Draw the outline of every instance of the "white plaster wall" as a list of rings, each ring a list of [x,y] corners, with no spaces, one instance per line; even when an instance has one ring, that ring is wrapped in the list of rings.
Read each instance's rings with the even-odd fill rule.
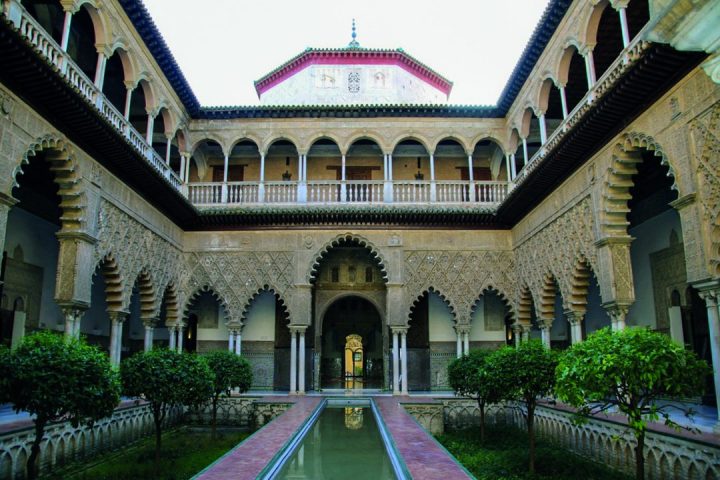
[[[631,258],[636,300],[630,309],[627,318],[627,325],[639,325],[655,327],[656,322],[650,260],[649,254],[670,247],[670,232],[674,229],[682,239],[682,230],[679,216],[674,209],[670,209],[629,230],[629,234],[636,239],[631,243]]]
[[[471,328],[469,337],[471,342],[474,341],[505,341],[505,329],[493,331],[486,330],[485,305],[485,298],[481,296],[471,317]]]
[[[276,85],[262,94],[260,99],[262,104],[271,105],[388,104],[439,104],[448,102],[444,93],[412,74],[397,66],[391,65],[311,65]],[[348,89],[348,75],[354,71],[360,72],[360,90],[356,93],[351,93]],[[382,82],[376,80],[376,75],[381,75],[385,77],[384,88]],[[334,83],[328,79],[333,77]]]
[[[456,334],[454,328],[454,321],[453,316],[449,308],[440,297],[437,293],[431,293],[429,296],[428,308],[429,314],[429,336],[431,342],[456,341]]]
[[[227,341],[229,335],[220,306],[213,298],[213,301],[203,302],[199,304],[192,310],[198,317],[198,322],[197,337],[198,341],[218,341],[223,340]],[[201,328],[204,319],[209,316],[217,322],[217,326],[212,328]]]
[[[274,341],[275,335],[275,298],[273,294],[269,292],[263,292],[255,299],[246,316],[242,333],[242,337],[243,341]]]
[[[22,248],[25,263],[32,264],[43,268],[43,277],[39,323],[53,329],[65,324],[61,310],[54,301],[55,283],[58,258],[58,244],[55,234],[59,229],[59,227],[20,208],[12,208],[9,213],[8,219],[5,248],[11,258],[18,244]]]
[[[91,303],[90,307],[83,316],[81,322],[81,333],[86,334],[109,336],[111,327],[109,317],[107,313],[107,308],[105,292],[105,284],[104,277],[97,271],[92,279],[91,296]]]

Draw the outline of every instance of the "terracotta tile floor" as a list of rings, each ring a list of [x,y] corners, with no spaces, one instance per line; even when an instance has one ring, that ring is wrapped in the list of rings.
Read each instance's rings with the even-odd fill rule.
[[[399,451],[405,462],[414,480],[450,480],[471,478],[425,430],[419,426],[400,404],[401,402],[418,403],[419,398],[411,397],[375,397],[375,401]]]
[[[196,478],[203,480],[237,480],[254,479],[288,440],[293,435],[322,399],[321,397],[282,397],[282,401],[294,402],[293,406],[242,443],[211,467]]]

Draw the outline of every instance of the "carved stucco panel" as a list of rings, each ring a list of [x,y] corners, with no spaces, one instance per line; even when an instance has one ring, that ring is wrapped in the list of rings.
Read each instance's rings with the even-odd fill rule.
[[[703,216],[710,229],[710,238],[712,249],[708,257],[710,270],[716,277],[720,270],[720,103],[718,103],[706,114],[693,121],[691,125],[691,129],[694,137],[697,157],[698,177],[700,193],[699,197],[703,207]]]
[[[294,268],[294,252],[279,252],[195,252],[186,254],[185,261],[187,268],[183,271],[180,281],[181,286],[180,291],[181,304],[187,309],[187,303],[195,293],[205,288],[209,288],[219,295],[228,309],[229,320],[240,321],[245,307],[255,293],[267,286],[285,300],[292,284]]]
[[[515,289],[515,259],[512,251],[436,251],[416,250],[405,252],[405,290],[408,315],[414,301],[428,289],[433,288],[447,301],[454,312],[457,322],[463,324],[469,323],[475,304],[484,291],[491,287],[497,290],[504,299],[509,299]],[[514,311],[514,306],[510,305],[511,310]]]
[[[123,282],[122,303],[125,309],[129,308],[130,298],[135,281],[142,270],[148,271],[155,287],[156,297],[156,311],[159,315],[160,303],[165,288],[176,279],[181,263],[182,257],[179,249],[106,200],[102,200],[98,215],[98,240],[95,246],[93,261],[93,270],[107,254],[112,254],[118,264]]]
[[[537,308],[546,275],[551,273],[558,282],[566,309],[570,308],[569,301],[572,289],[573,273],[578,261],[585,260],[595,272],[597,264],[597,252],[594,245],[593,216],[590,196],[586,196],[568,210],[542,227],[532,236],[521,243],[515,251],[518,265],[518,280],[515,291],[519,302],[521,288],[526,285],[530,288]]]

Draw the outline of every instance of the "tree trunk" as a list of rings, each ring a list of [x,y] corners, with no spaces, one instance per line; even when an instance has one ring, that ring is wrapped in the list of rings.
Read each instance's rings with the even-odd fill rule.
[[[478,404],[479,404],[480,420],[480,429],[481,443],[485,443],[485,406],[484,402],[479,401]]]
[[[217,406],[218,396],[214,394],[212,402],[212,418],[211,422],[212,434],[212,438],[215,439],[216,437],[216,428]]]
[[[533,475],[535,472],[535,446],[534,423],[534,410],[535,406],[528,402],[527,411],[527,423],[529,443],[529,472]]]
[[[40,444],[43,438],[46,421],[44,418],[37,417],[35,421],[35,438],[32,444],[30,455],[27,461],[27,478],[30,480],[37,478],[38,472],[38,459],[40,451]]]
[[[636,460],[636,480],[644,480],[644,468],[645,466],[644,449],[645,432],[643,431],[636,435],[637,443],[635,450]]]

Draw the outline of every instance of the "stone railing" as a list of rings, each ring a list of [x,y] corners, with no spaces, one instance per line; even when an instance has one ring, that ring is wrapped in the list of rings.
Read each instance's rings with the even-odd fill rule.
[[[99,453],[116,449],[153,433],[155,428],[152,413],[147,405],[135,405],[135,401],[126,401],[123,405],[117,408],[112,416],[98,421],[92,427],[84,426],[74,427],[68,422],[59,422],[47,426],[40,448],[39,467],[41,475],[76,459],[89,458]],[[0,480],[25,478],[27,460],[30,454],[30,448],[35,436],[33,424],[29,421],[21,427],[0,431]],[[170,411],[165,424],[175,424],[181,415],[181,409]]]
[[[635,463],[634,452],[635,438],[625,425],[608,418],[596,417],[581,425],[575,425],[572,412],[541,405],[536,411],[536,432],[569,450],[620,471],[630,474],[634,473]],[[661,433],[650,429],[646,436],[645,448],[646,464],[646,478],[662,479],[699,480],[720,478],[720,443],[708,443],[699,436]],[[454,430],[477,426],[479,421],[479,410],[476,401],[464,399],[439,399],[433,403],[411,403],[404,405],[407,411],[413,415],[423,427],[435,435],[446,430]],[[492,406],[485,415],[488,425],[513,425],[522,429],[526,428],[524,413],[518,409]]]
[[[100,115],[108,121],[142,157],[176,189],[180,192],[181,182],[178,176],[146,140],[118,110],[107,100],[105,96],[72,59],[22,6],[17,0],[3,2],[3,15],[9,19],[18,31],[50,65],[56,68],[58,72],[77,92],[82,97],[97,110]]]
[[[218,406],[217,421],[218,425],[245,428],[253,430],[263,426],[284,412],[292,406],[292,402],[274,401],[266,401],[259,397],[234,396],[218,400]],[[206,426],[211,424],[211,411],[209,405],[197,410],[191,410],[186,413],[185,418],[186,423]]]
[[[565,137],[568,133],[593,107],[617,82],[642,56],[643,53],[651,44],[644,40],[647,25],[621,53],[589,90],[562,122],[547,139],[541,147],[522,168],[513,181],[517,185],[521,184],[527,177],[555,148]]]
[[[504,200],[510,189],[510,184],[503,181],[400,181],[385,182],[381,180],[369,181],[310,180],[306,182],[205,182],[191,183],[187,185],[188,199],[197,206],[225,206],[271,204],[389,204],[452,204],[497,206]]]

